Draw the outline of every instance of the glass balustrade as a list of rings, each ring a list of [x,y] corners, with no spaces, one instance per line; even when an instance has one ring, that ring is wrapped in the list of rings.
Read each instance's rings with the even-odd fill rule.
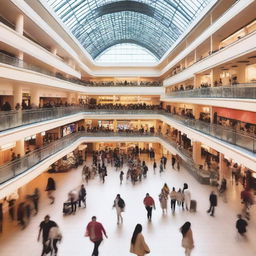
[[[214,98],[235,98],[252,99],[256,99],[256,84],[240,84],[236,85],[225,87],[226,86],[216,87],[200,88],[191,90],[168,92],[165,94],[169,97],[185,97]]]
[[[256,151],[256,137],[245,135],[247,134],[240,133],[230,128],[231,129],[226,128],[222,126],[208,123],[198,120],[190,119],[186,117],[175,115],[168,113],[163,110],[124,110],[90,109],[84,106],[65,107],[42,109],[37,109],[22,111],[17,111],[1,112],[0,115],[1,120],[0,127],[0,131],[2,131],[24,125],[31,124],[44,121],[51,120],[75,114],[80,113],[91,115],[95,114],[104,116],[105,115],[113,114],[136,115],[149,115],[149,119],[151,115],[158,114],[163,115],[171,120],[174,120],[193,129],[203,133],[219,139],[228,143],[238,146],[255,153]]]
[[[188,167],[189,171],[203,184],[209,184],[209,175],[200,170],[196,166],[191,159],[187,152],[184,154],[185,150],[180,147],[177,147],[177,145],[170,137],[159,134],[147,133],[127,133],[123,132],[119,133],[107,132],[98,132],[92,133],[82,132],[78,132],[66,136],[60,139],[31,152],[20,158],[0,166],[0,184],[10,180],[24,173],[39,163],[47,160],[51,156],[71,145],[81,138],[92,137],[132,137],[136,138],[138,137],[147,139],[152,137],[156,138],[160,138],[173,147],[186,159],[182,164]]]
[[[22,60],[15,57],[10,56],[3,53],[0,53],[0,63],[2,63],[14,66],[21,68],[30,70],[50,76],[73,83],[89,87],[116,87],[114,86],[121,87],[159,87],[163,85],[163,83],[159,81],[143,81],[139,82],[135,81],[120,81],[116,82],[110,81],[101,82],[83,81],[78,79],[72,78],[68,78],[64,77],[61,73],[55,73],[45,69],[28,63]]]

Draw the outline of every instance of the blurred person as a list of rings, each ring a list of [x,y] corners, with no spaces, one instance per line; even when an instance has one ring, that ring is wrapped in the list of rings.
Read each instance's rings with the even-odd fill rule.
[[[185,248],[185,256],[190,256],[191,254],[191,252],[194,247],[193,235],[192,232],[191,227],[191,223],[189,222],[185,222],[183,226],[180,229],[181,234],[182,232],[182,247]]]
[[[130,252],[137,255],[138,256],[143,256],[146,254],[150,253],[150,250],[144,239],[144,237],[141,232],[142,232],[142,226],[141,224],[137,224],[133,233],[131,241]]]
[[[99,254],[98,249],[103,239],[103,233],[107,239],[108,237],[104,228],[102,224],[101,223],[96,221],[96,216],[93,216],[91,220],[91,222],[89,222],[86,228],[86,231],[85,236],[88,236],[90,239],[94,244],[94,248],[92,254],[92,256],[98,256]]]

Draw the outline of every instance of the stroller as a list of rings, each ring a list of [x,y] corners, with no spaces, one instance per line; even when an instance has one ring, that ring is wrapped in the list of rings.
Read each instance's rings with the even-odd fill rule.
[[[72,211],[71,202],[69,201],[67,201],[63,203],[63,213],[64,215],[68,215],[72,213]]]

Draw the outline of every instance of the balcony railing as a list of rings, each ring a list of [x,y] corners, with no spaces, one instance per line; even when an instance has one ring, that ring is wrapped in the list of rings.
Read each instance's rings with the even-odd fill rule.
[[[149,82],[143,81],[139,82],[135,81],[111,82],[113,81],[107,82],[98,82],[84,81],[77,79],[68,78],[64,77],[61,73],[55,73],[32,64],[26,63],[26,62],[15,57],[13,57],[3,53],[0,53],[0,63],[2,63],[14,66],[21,68],[30,70],[50,76],[63,80],[80,85],[88,87],[116,87],[114,86],[121,87],[159,87],[163,85],[162,82],[150,81]]]
[[[190,119],[186,117],[176,115],[166,112],[163,110],[119,110],[89,109],[86,107],[80,106],[75,107],[63,107],[59,108],[39,109],[20,111],[1,112],[0,116],[1,120],[0,127],[0,131],[1,131],[16,127],[43,121],[50,120],[75,114],[80,113],[93,115],[93,114],[105,116],[111,114],[126,114],[136,115],[141,114],[150,115],[158,114],[166,117],[173,121],[178,122],[195,130],[211,136],[218,139],[245,149],[254,153],[256,153],[256,137],[247,135],[236,131],[231,128],[227,128],[222,126],[208,123],[198,120]]]
[[[153,137],[161,139],[168,143],[175,148],[177,147],[176,143],[171,140],[170,138],[159,134],[145,133],[124,133],[126,132],[118,133],[109,132],[105,133],[99,132],[94,133],[80,132],[76,132],[78,133],[73,133],[49,144],[39,149],[33,151],[20,158],[1,166],[0,167],[0,185],[24,173],[42,161],[57,153],[61,150],[74,143],[81,138],[96,137],[134,137],[136,142],[136,137],[144,137],[145,139]],[[203,184],[209,184],[209,175],[202,170],[196,167],[188,156],[184,155],[182,148],[177,149],[182,156],[189,162],[185,163],[187,161],[182,161],[183,165],[189,166],[188,171]]]
[[[235,86],[228,86],[202,88],[194,89],[193,90],[181,91],[167,92],[166,95],[170,97],[176,98],[179,97],[186,98],[190,97],[201,98],[233,98],[252,99],[256,99],[256,84],[239,84]]]

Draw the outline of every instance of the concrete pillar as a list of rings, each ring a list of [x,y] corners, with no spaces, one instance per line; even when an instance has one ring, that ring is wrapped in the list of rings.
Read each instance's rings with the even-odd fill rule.
[[[30,93],[30,103],[32,107],[39,107],[40,101],[39,90],[36,88],[31,88]]]
[[[201,154],[201,143],[196,141],[195,141],[192,143],[193,147],[193,151],[192,156],[193,160],[196,164],[200,164],[202,163]]]
[[[224,156],[222,153],[220,153],[219,158],[219,173],[220,181],[223,177],[224,178],[225,167]]]
[[[18,85],[14,85],[16,86],[13,86],[13,106],[15,109],[16,104],[19,103],[21,107],[22,101],[22,87]]]
[[[57,55],[57,48],[55,47],[51,47],[51,49],[50,49],[52,54]]]
[[[22,35],[23,35],[24,29],[24,16],[21,14],[19,14],[16,20],[15,28],[16,32],[17,32]]]
[[[213,69],[211,69],[210,74],[210,80],[211,86],[212,88],[214,84],[214,80]]]
[[[113,128],[114,132],[117,132],[117,120],[115,118],[113,121]]]
[[[98,125],[98,120],[92,120],[92,128],[95,127],[99,126]]]
[[[16,145],[15,150],[16,155],[19,154],[20,154],[21,157],[25,155],[25,146],[24,139],[20,139],[22,140],[16,141]]]
[[[238,67],[237,80],[239,83],[245,83],[246,75],[246,69],[245,65],[242,65]]]
[[[19,51],[17,55],[17,58],[21,61],[23,61],[24,57],[24,53],[20,51]]]
[[[67,102],[68,104],[72,104],[73,102],[73,94],[72,93],[68,93],[67,96]]]
[[[193,113],[194,115],[196,120],[198,120],[200,116],[201,109],[197,104],[196,106],[195,104]]]
[[[194,53],[194,64],[197,60],[197,52],[195,48]]]
[[[185,68],[189,67],[188,66],[187,57],[186,56],[185,60],[184,64],[185,62]]]
[[[36,134],[36,145],[39,146],[43,146],[43,135],[42,137],[41,133],[37,133],[39,134]]]
[[[210,110],[210,123],[213,124],[214,115],[213,111],[213,107],[210,106],[209,108]]]

